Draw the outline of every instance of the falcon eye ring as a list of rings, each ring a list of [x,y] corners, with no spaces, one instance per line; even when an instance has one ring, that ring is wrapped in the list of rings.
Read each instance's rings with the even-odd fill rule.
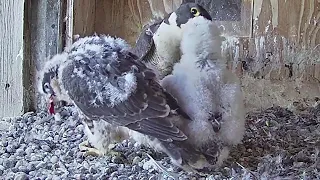
[[[44,84],[44,88],[45,88],[49,89],[49,85],[50,84],[46,83]]]
[[[200,15],[200,13],[197,8],[194,7],[190,9],[190,12],[196,17]]]

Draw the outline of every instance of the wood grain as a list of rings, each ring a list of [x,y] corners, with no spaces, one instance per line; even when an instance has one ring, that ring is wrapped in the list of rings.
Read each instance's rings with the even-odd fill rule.
[[[74,10],[73,8],[74,17],[73,21],[74,31],[74,35],[79,35],[82,37],[88,35],[92,35],[95,31],[95,24],[97,23],[95,18],[96,8],[96,4],[97,2],[101,2],[100,0],[96,2],[96,0],[76,0],[73,2]]]
[[[96,2],[95,25],[95,31],[98,33],[102,33],[120,37],[126,39],[129,43],[134,44],[137,36],[140,32],[144,24],[148,22],[152,16],[148,0],[102,0]]]
[[[319,61],[320,52],[315,50],[320,42],[320,33],[319,28],[320,14],[320,2],[317,0],[297,0],[287,1],[265,0],[256,0],[254,3],[254,11],[253,38],[250,43],[252,43],[250,51],[250,56],[254,58],[255,62],[250,65],[256,68],[251,73],[256,75],[260,78],[266,78],[272,80],[298,80],[315,83],[319,81],[314,78],[315,74],[314,70],[316,65]],[[292,77],[288,71],[288,66],[292,66]]]
[[[2,1],[0,5],[0,28],[2,32],[0,34],[0,101],[0,117],[8,117],[21,115],[23,112],[23,92],[23,73],[22,75],[23,67],[23,29],[24,1],[19,1],[10,0],[8,1]]]
[[[227,67],[237,73],[242,79],[243,90],[246,97],[246,102],[253,107],[266,107],[274,104],[285,105],[296,99],[300,99],[305,97],[312,98],[320,93],[319,85],[320,75],[320,32],[320,0],[242,0],[240,18],[234,18],[233,9],[224,9],[223,12],[217,12],[223,8],[218,6],[226,2],[219,0],[182,0],[185,2],[196,2],[202,4],[210,13],[214,17],[215,21],[221,28],[226,39],[223,45],[223,54],[226,59],[226,63]],[[85,15],[76,16],[74,20],[75,24],[80,23],[74,30],[76,32],[85,32],[82,34],[89,34],[94,31],[120,37],[125,39],[133,45],[143,25],[151,21],[151,19],[164,16],[177,8],[182,1],[177,0],[97,0],[94,9],[90,10],[87,7],[93,8],[93,6],[83,5],[75,6],[79,13],[86,14],[89,12],[91,21],[87,24],[84,20],[77,20]],[[234,4],[237,4],[238,0],[228,0]],[[227,18],[223,15],[226,11],[230,12]],[[299,93],[307,91],[309,95]],[[95,11],[94,19],[92,16],[92,11]],[[82,26],[87,26],[87,29],[83,29]],[[85,11],[80,9],[86,7]]]

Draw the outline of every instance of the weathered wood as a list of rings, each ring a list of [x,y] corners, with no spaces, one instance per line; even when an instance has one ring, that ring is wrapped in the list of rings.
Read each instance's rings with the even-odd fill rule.
[[[74,35],[80,35],[81,37],[87,35],[92,35],[95,31],[95,24],[97,23],[95,18],[96,4],[101,8],[100,3],[106,1],[97,0],[99,1],[93,0],[77,0],[73,1],[73,3],[74,9],[73,7],[74,18],[73,23],[74,29]],[[109,10],[111,8],[107,7],[108,11]],[[102,22],[105,23],[107,22]]]
[[[36,100],[35,100],[33,105],[34,109],[41,110],[46,108],[46,101],[38,92],[38,86],[39,78],[38,73],[42,68],[45,62],[49,60],[53,56],[58,53],[62,51],[64,43],[63,37],[62,33],[64,28],[64,21],[65,15],[63,12],[63,4],[61,0],[53,0],[41,1],[25,0],[29,4],[27,10],[29,12],[29,16],[25,18],[27,24],[28,22],[30,30],[28,35],[27,33],[26,36],[30,36],[30,41],[28,45],[30,49],[29,69],[26,69],[26,71],[32,74],[28,77],[31,79],[32,87],[28,90],[35,95]]]
[[[250,66],[254,69],[251,73],[260,78],[264,78],[272,80],[295,80],[299,79],[304,81],[313,82],[318,82],[320,81],[314,78],[314,71],[310,71],[310,68],[314,69],[315,64],[319,63],[319,52],[316,47],[320,42],[319,22],[320,18],[320,2],[316,0],[306,0],[300,1],[296,0],[290,1],[260,0],[256,0],[254,3],[254,15],[253,38],[250,42],[251,46],[250,55],[255,60]],[[290,73],[285,73],[290,66],[293,66]],[[290,11],[281,11],[281,9],[290,9]]]
[[[318,76],[319,72],[320,54],[319,48],[320,38],[319,26],[320,18],[320,1],[316,0],[292,0],[288,1],[266,0],[255,0],[253,8],[253,28],[252,37],[249,42],[249,55],[245,62],[248,68],[242,81],[247,104],[247,107],[255,107],[253,106],[267,107],[275,104],[285,106],[295,101],[300,101],[304,99],[312,100],[320,94],[319,80]]]
[[[65,37],[66,37],[65,41],[66,47],[68,47],[72,45],[74,37],[74,5],[74,0],[67,0],[66,9],[66,16],[65,20],[66,22]]]
[[[248,107],[266,107],[273,104],[286,105],[292,101],[304,98],[312,99],[320,93],[319,85],[320,75],[320,44],[320,0],[224,0],[128,0],[101,0],[96,2],[94,10],[85,10],[82,14],[95,20],[93,24],[89,23],[89,30],[86,31],[87,35],[93,32],[103,33],[121,37],[128,41],[133,45],[137,36],[140,32],[142,26],[153,18],[162,17],[167,14],[176,9],[181,2],[196,2],[202,5],[208,10],[222,30],[227,40],[223,43],[223,54],[227,62],[227,67],[233,70],[241,78],[243,89]],[[79,20],[75,17],[75,24],[84,20]],[[75,27],[73,31],[78,32],[82,30]],[[92,14],[87,12],[96,11],[93,19]],[[87,7],[80,5],[80,7],[75,6],[76,9]],[[80,26],[86,26],[85,23]]]
[[[23,66],[23,29],[24,1],[19,1],[9,0],[7,1],[1,1],[0,6],[0,27],[1,31],[0,40],[0,100],[0,118],[5,117],[16,116],[22,114],[24,105],[23,98],[24,91],[23,90],[23,76],[22,72]]]

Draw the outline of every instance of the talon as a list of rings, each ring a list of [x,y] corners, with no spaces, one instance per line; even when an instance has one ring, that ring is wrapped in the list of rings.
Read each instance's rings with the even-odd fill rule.
[[[92,147],[89,142],[90,141],[86,140],[79,144],[79,148],[82,153],[83,151],[83,156],[87,157],[88,156],[101,156],[104,154],[97,149]]]
[[[211,123],[214,131],[217,132],[221,129],[221,125],[220,121],[222,120],[222,114],[220,113],[216,113],[212,114],[211,112],[211,118],[210,116],[209,120]]]

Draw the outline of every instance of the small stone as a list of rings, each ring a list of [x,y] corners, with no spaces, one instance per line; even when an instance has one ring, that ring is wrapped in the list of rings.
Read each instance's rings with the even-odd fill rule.
[[[4,145],[4,147],[8,146],[8,142],[6,138],[4,138],[1,143],[3,147]]]
[[[23,129],[25,125],[24,123],[20,122],[19,125],[20,128]]]
[[[18,163],[14,164],[16,165],[14,166],[18,168],[19,166],[23,166],[24,163],[23,160],[20,160],[16,162]]]
[[[121,180],[125,180],[129,177],[126,175],[121,175],[117,177],[119,178],[117,179]]]
[[[97,169],[96,171],[95,167],[91,166],[89,169],[89,172],[92,174],[96,174],[97,173]]]
[[[120,164],[122,161],[121,157],[115,156],[111,158],[113,159],[111,160],[113,163]]]
[[[5,168],[6,169],[13,168],[15,166],[16,162],[15,160],[7,159],[5,159],[3,163],[3,165]]]
[[[33,151],[32,147],[27,147],[25,151],[25,153],[28,155],[32,155],[30,154],[34,152]]]
[[[55,150],[54,154],[57,156],[61,155],[61,153],[62,155],[61,150],[57,149],[58,150]]]
[[[10,154],[8,153],[3,153],[2,156],[4,158],[9,158],[10,156]]]
[[[74,177],[76,180],[81,180],[82,179],[82,175],[80,174],[75,174]]]
[[[144,163],[142,162],[138,162],[138,166],[141,167],[145,166],[144,165]]]
[[[25,155],[25,151],[22,149],[17,149],[16,152],[17,155],[20,156],[24,156]]]
[[[27,174],[23,172],[19,172],[15,174],[14,180],[28,180],[29,179]]]
[[[30,171],[28,174],[33,177],[35,177],[37,172],[35,171]]]
[[[46,165],[48,165],[44,162],[40,162],[40,163],[36,165],[36,169],[45,168],[46,168]]]
[[[134,158],[132,162],[133,165],[138,164],[141,160],[142,159],[138,156],[134,157]]]
[[[135,172],[139,172],[141,168],[141,167],[137,165],[133,165],[135,166],[132,166],[132,171]]]
[[[58,160],[59,160],[57,156],[53,156],[50,158],[50,162],[54,164],[58,162]]]
[[[28,173],[29,171],[26,166],[19,166],[18,169],[21,173],[22,172]]]
[[[85,177],[86,180],[90,180],[94,179],[93,175],[89,174],[86,174]]]
[[[36,166],[34,164],[28,163],[27,168],[28,171],[32,171],[36,170]]]
[[[109,179],[110,176],[109,176],[105,174],[101,175],[100,176],[98,179]]]
[[[41,149],[47,152],[50,152],[51,150],[50,146],[46,145],[41,145]]]
[[[111,173],[110,176],[111,177],[115,177],[119,174],[117,173],[119,172],[115,171]]]
[[[12,169],[11,167],[11,171],[14,173],[19,172],[19,169],[17,167],[13,167]]]
[[[39,161],[43,158],[41,157],[40,156],[33,153],[32,152],[30,160],[33,161]]]
[[[128,180],[133,180],[137,179],[136,176],[137,175],[132,175],[128,177],[130,179]]]
[[[13,153],[15,150],[13,146],[9,144],[6,148],[6,152],[11,153]]]
[[[25,143],[25,141],[24,137],[19,137],[18,142],[20,145],[20,146]]]
[[[157,180],[157,179],[156,175],[152,175],[149,179],[150,180]]]

